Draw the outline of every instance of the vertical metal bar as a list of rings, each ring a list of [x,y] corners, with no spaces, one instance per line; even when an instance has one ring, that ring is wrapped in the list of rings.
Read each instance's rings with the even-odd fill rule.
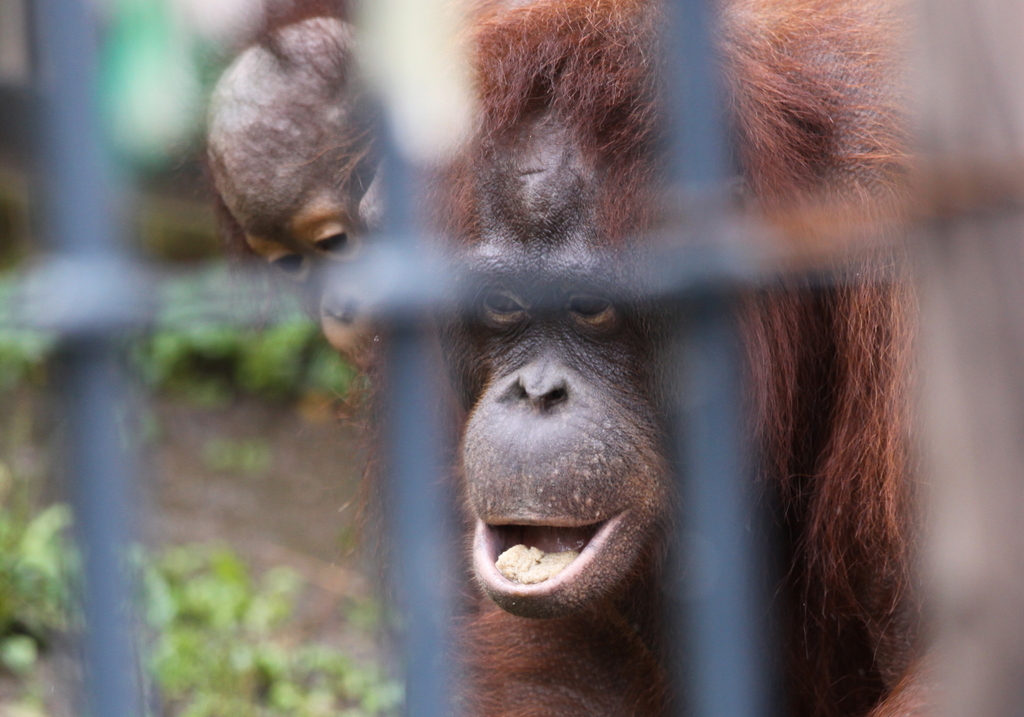
[[[685,300],[679,427],[677,435],[680,472],[680,535],[676,546],[677,570],[684,586],[678,594],[685,645],[679,680],[682,693],[689,696],[688,713],[704,717],[754,717],[768,712],[767,683],[759,618],[764,614],[755,589],[759,569],[749,528],[752,524],[750,468],[742,458],[740,377],[742,373],[739,338],[730,288],[716,286]],[[715,4],[709,0],[677,0],[669,4],[671,34],[667,43],[670,74],[677,84],[669,86],[669,99],[674,121],[670,164],[674,181],[684,189],[691,211],[684,228],[692,240],[720,253],[713,263],[727,265],[726,247],[715,239],[725,220],[724,183],[731,172],[713,29]]]
[[[389,368],[385,389],[388,394],[390,499],[395,565],[393,579],[402,619],[406,695],[405,714],[411,717],[443,717],[451,714],[449,648],[450,604],[452,599],[451,546],[453,542],[446,528],[446,498],[441,461],[439,421],[442,417],[435,386],[436,358],[430,350],[429,335],[423,321],[430,307],[423,307],[406,315],[398,316],[392,324],[389,351]],[[404,162],[392,144],[386,168],[389,236],[399,254],[412,265],[425,249],[417,239],[413,200],[415,188],[412,166]]]
[[[682,419],[678,439],[682,456],[681,505],[685,539],[679,549],[685,581],[685,599],[680,602],[687,616],[684,625],[689,646],[687,687],[693,701],[693,713],[702,717],[753,717],[768,712],[767,683],[761,642],[763,608],[758,605],[757,575],[761,573],[753,543],[750,470],[741,453],[741,366],[739,337],[732,305],[727,294],[708,294],[689,304],[682,356]]]
[[[116,347],[111,337],[98,330],[71,334],[65,345],[68,437],[67,459],[77,526],[84,562],[84,588],[86,695],[89,713],[95,717],[129,717],[136,707],[128,614],[128,593],[122,560],[127,521],[125,494],[128,470],[117,425],[124,390]],[[109,167],[104,153],[96,104],[96,26],[85,0],[41,0],[36,13],[41,66],[39,74],[44,105],[43,146],[47,192],[47,224],[54,252],[78,260],[113,259],[119,249],[110,214]]]
[[[448,601],[451,587],[447,571],[449,538],[444,529],[445,514],[437,447],[436,405],[425,369],[425,334],[414,325],[398,326],[392,339],[389,385],[392,439],[390,452],[396,568],[396,589],[402,614],[406,699],[405,714],[411,717],[442,717],[450,714],[447,624],[449,620]]]
[[[103,151],[96,98],[96,48],[97,26],[90,14],[90,4],[82,0],[40,0],[37,10],[38,41],[40,50],[40,80],[44,106],[43,148],[48,195],[47,221],[53,249],[62,252],[92,256],[113,253],[117,247],[109,213],[109,194],[110,168]]]
[[[669,161],[673,178],[683,183],[689,193],[699,195],[719,188],[728,177],[729,163],[725,117],[722,107],[717,58],[713,36],[715,3],[708,0],[674,0],[667,4],[670,34],[666,45],[670,82],[667,89],[671,115],[674,121]]]
[[[136,714],[135,683],[136,670],[132,658],[129,622],[130,607],[124,567],[127,509],[125,495],[127,472],[117,424],[124,392],[119,353],[107,337],[80,337],[68,342],[64,375],[67,407],[68,439],[68,462],[77,530],[84,559],[84,611],[86,626],[83,649],[86,671],[86,698],[92,717],[125,717]]]

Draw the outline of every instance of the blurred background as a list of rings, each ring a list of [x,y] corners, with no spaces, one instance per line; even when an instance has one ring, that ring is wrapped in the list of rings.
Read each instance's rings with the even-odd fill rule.
[[[129,249],[164,277],[156,313],[145,329],[126,336],[134,394],[122,428],[136,458],[132,560],[137,564],[138,624],[146,701],[152,715],[375,715],[393,712],[402,692],[382,669],[378,641],[382,620],[357,544],[357,492],[364,465],[364,387],[351,367],[330,350],[295,296],[269,283],[246,284],[231,273],[216,235],[204,161],[205,101],[217,77],[261,19],[262,6],[252,0],[113,0],[101,3],[100,107],[117,164],[117,209]],[[46,251],[40,219],[39,104],[34,87],[38,71],[31,0],[0,0],[0,715],[7,717],[61,717],[81,714],[77,640],[81,619],[73,599],[79,562],[71,546],[69,494],[62,478],[60,445],[66,426],[56,391],[55,335],[15,323],[17,284]]]

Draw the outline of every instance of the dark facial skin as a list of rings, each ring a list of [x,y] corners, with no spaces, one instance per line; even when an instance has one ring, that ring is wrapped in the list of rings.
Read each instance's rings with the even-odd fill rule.
[[[471,312],[441,322],[447,353],[469,415],[461,446],[467,499],[475,524],[474,565],[481,586],[504,609],[525,617],[554,617],[571,613],[622,588],[663,525],[670,502],[659,420],[659,361],[651,360],[663,323],[652,310],[630,300],[623,290],[636,259],[604,246],[587,203],[594,176],[559,125],[543,121],[527,132],[485,180],[481,200],[483,227],[479,241],[458,250],[478,299]],[[559,574],[538,584],[522,585],[508,579],[493,565],[499,554],[518,543],[550,552],[582,548],[579,556]]]
[[[356,77],[351,28],[335,18],[315,18],[280,28],[265,41],[244,51],[223,74],[212,97],[209,115],[209,157],[215,185],[231,215],[241,228],[248,249],[268,262],[276,273],[302,286],[317,307],[325,335],[335,348],[362,363],[374,330],[366,306],[347,287],[319,287],[316,268],[357,258],[368,231],[376,224],[380,213],[377,168],[372,139],[374,122]]]

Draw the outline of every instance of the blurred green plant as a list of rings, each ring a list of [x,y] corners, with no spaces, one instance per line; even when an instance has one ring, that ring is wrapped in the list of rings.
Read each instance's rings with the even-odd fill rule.
[[[55,343],[51,336],[42,332],[16,328],[5,328],[0,324],[0,392],[8,391],[18,385],[25,383],[38,384],[43,382],[45,374],[44,362],[54,349]]]
[[[0,665],[17,674],[24,674],[34,666],[38,653],[51,633],[69,629],[72,614],[72,594],[73,576],[78,573],[74,553],[69,548],[66,534],[71,518],[69,508],[59,504],[53,505],[31,516],[22,497],[27,487],[17,481],[6,464],[0,461]]]
[[[311,392],[340,397],[347,395],[357,371],[324,342],[318,325],[303,312],[296,298],[286,294],[268,296],[266,289],[241,285],[233,280],[225,266],[219,264],[197,274],[165,282],[158,298],[161,307],[149,331],[132,343],[133,364],[147,387],[169,391],[204,405],[220,405],[241,394],[276,400],[290,400]],[[27,381],[38,383],[45,380],[45,360],[53,351],[56,343],[50,334],[20,327],[10,320],[15,293],[14,276],[0,277],[0,392]]]
[[[150,690],[159,694],[166,717],[375,717],[395,714],[402,700],[402,689],[375,661],[355,661],[336,646],[302,641],[296,631],[294,607],[306,585],[298,573],[284,566],[266,571],[257,581],[232,549],[206,545],[176,546],[154,553],[136,547],[131,560],[138,578],[140,614],[143,620]],[[25,682],[27,705],[32,703],[33,669],[52,636],[72,628],[76,622],[72,595],[77,563],[67,535],[71,515],[66,506],[55,504],[27,520],[19,517],[8,501],[0,501],[0,667]]]
[[[402,699],[401,689],[377,664],[357,663],[335,646],[298,643],[293,610],[304,585],[295,573],[285,569],[270,570],[257,581],[230,549],[192,546],[151,554],[136,550],[135,563],[141,586],[141,611],[148,626],[151,682],[166,707],[165,714],[177,717],[371,717],[393,713]],[[160,310],[148,332],[131,343],[131,358],[144,383],[153,389],[174,392],[201,403],[218,403],[243,394],[285,401],[309,394],[345,397],[357,373],[331,350],[293,296],[276,296],[272,302],[261,288],[234,285],[225,267],[218,266],[188,278],[167,282],[160,288]],[[35,666],[52,642],[51,638],[75,627],[74,590],[77,562],[68,535],[70,511],[59,503],[36,513],[31,510],[24,477],[19,482],[0,460],[0,670],[21,679],[25,693],[22,703],[1,705],[20,714],[43,715]],[[0,276],[0,394],[25,383],[43,384],[47,381],[46,362],[57,347],[53,335],[16,326],[13,305],[16,288],[13,275]],[[213,469],[254,475],[265,470],[272,458],[268,446],[257,441],[228,442],[214,438],[204,448],[203,460]],[[364,607],[366,620],[356,622],[369,627],[372,607]]]
[[[244,475],[256,475],[266,472],[272,462],[273,456],[271,448],[266,441],[259,438],[235,441],[222,438],[215,438],[206,442],[203,448],[203,461],[207,468],[215,471],[233,473]]]
[[[180,717],[212,717],[224,715],[243,717],[322,717],[338,715],[357,717],[392,714],[401,702],[402,692],[399,683],[388,679],[377,664],[358,664],[336,647],[320,644],[299,644],[288,628],[296,599],[304,584],[295,572],[285,567],[268,570],[257,582],[244,565],[230,549],[201,546],[172,547],[156,559],[142,562],[142,581],[147,622],[155,631],[151,661],[152,674],[166,704]]]
[[[280,400],[292,399],[311,390],[338,396],[346,395],[356,372],[323,342],[317,326],[303,317],[289,319],[262,329],[254,329],[214,323],[198,323],[191,326],[160,328],[139,344],[134,351],[135,362],[146,384],[155,389],[164,389],[183,395],[196,402],[209,405],[221,404],[236,395],[251,395]]]
[[[143,379],[151,388],[172,390],[200,403],[218,404],[240,394],[287,400],[311,391],[344,397],[357,372],[324,342],[318,325],[303,311],[296,297],[287,293],[270,294],[264,286],[247,285],[234,278],[224,265],[214,265],[205,271],[165,283],[160,296],[160,309],[151,334],[136,345],[135,360]]]

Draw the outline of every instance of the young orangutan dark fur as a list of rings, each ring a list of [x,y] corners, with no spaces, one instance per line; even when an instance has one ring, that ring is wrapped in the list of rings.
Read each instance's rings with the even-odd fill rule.
[[[443,175],[449,199],[440,201],[453,254],[479,276],[480,317],[442,321],[445,350],[467,413],[461,458],[470,520],[477,522],[473,561],[486,595],[465,626],[465,713],[498,717],[667,714],[669,707],[660,570],[670,512],[668,475],[659,454],[665,398],[645,360],[657,363],[663,343],[657,308],[618,306],[590,284],[573,288],[577,269],[610,285],[626,277],[658,223],[663,118],[660,103],[660,7],[650,0],[540,0],[478,3],[470,26],[480,114],[478,133]],[[924,708],[915,663],[918,648],[917,609],[911,588],[912,482],[907,446],[907,382],[913,299],[895,258],[873,257],[832,288],[793,278],[747,293],[742,313],[760,483],[780,501],[786,570],[777,595],[784,628],[780,652],[790,716],[914,715]],[[769,222],[798,214],[881,216],[899,205],[906,168],[899,86],[900,19],[887,3],[838,0],[732,0],[722,3],[720,45],[738,158],[752,202]],[[488,565],[514,541],[553,546],[578,524],[606,538],[571,578],[552,577],[549,588],[515,585]],[[515,286],[565,293],[565,315],[536,313]],[[573,436],[560,435],[565,421],[576,427]]]

